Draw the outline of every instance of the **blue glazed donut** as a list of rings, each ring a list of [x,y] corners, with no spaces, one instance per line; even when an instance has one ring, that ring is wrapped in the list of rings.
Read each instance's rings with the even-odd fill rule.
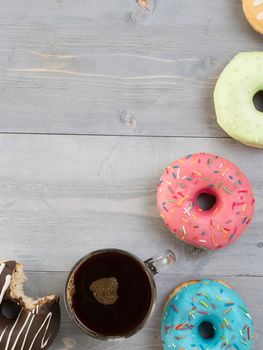
[[[161,332],[163,350],[177,349],[178,350],[246,350],[251,349],[253,341],[253,322],[246,306],[236,291],[222,281],[204,280],[200,281],[189,281],[178,286],[169,297],[164,310]]]

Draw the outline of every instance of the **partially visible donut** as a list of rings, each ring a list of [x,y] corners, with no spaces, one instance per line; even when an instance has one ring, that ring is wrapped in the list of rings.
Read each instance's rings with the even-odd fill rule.
[[[228,135],[248,146],[259,148],[263,148],[263,113],[257,108],[254,100],[258,93],[261,95],[263,90],[263,52],[242,52],[235,56],[224,69],[220,75],[217,81],[214,92],[214,104],[218,123]]]
[[[222,248],[234,242],[243,232],[251,220],[254,210],[254,199],[251,187],[249,181],[243,173],[239,170],[235,164],[217,155],[206,153],[195,153],[182,158],[175,161],[167,167],[160,180],[157,192],[157,202],[160,212],[165,224],[176,237],[191,245],[198,247],[212,250]],[[203,210],[198,203],[199,196],[203,195],[214,198],[214,203],[209,210]]]
[[[243,10],[247,20],[254,29],[260,33],[263,34],[263,0],[242,0],[243,6]]]
[[[253,322],[247,307],[236,291],[235,291],[223,281],[209,280],[202,280],[200,281],[188,281],[176,287],[169,297],[164,309],[162,321],[161,334],[163,350],[177,349],[192,350],[248,350],[252,348],[254,331]]]
[[[14,261],[0,262],[0,350],[43,350],[48,348],[55,338],[59,329],[60,321],[60,313],[59,298],[54,295],[48,296],[34,300],[24,295],[23,288],[23,284],[26,278],[23,272],[22,265]],[[9,319],[3,312],[3,306],[6,302],[12,302],[18,305],[20,310],[15,319]]]

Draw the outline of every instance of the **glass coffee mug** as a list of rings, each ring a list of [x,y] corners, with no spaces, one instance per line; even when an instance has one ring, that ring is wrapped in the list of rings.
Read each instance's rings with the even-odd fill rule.
[[[87,334],[95,338],[102,340],[121,340],[133,335],[141,329],[152,314],[156,303],[156,287],[154,279],[154,275],[163,269],[175,262],[175,256],[173,252],[168,250],[143,262],[136,256],[128,252],[117,249],[105,249],[93,252],[82,258],[75,264],[70,273],[67,280],[65,290],[65,303],[68,314],[79,327]]]

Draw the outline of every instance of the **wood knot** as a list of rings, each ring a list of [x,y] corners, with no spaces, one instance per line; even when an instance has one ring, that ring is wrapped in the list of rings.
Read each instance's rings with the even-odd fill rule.
[[[129,129],[134,130],[137,128],[138,124],[137,120],[136,119],[132,114],[127,111],[120,111],[120,119],[123,124]]]
[[[190,246],[186,246],[185,248],[185,252],[186,256],[187,256],[193,259],[198,259],[208,254],[208,251],[204,249]]]

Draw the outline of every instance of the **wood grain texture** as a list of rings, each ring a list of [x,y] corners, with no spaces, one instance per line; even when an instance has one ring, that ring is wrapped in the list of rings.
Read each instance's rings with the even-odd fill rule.
[[[239,51],[262,50],[262,37],[251,29],[244,18],[240,0],[203,0],[199,1],[187,0],[150,0],[150,11],[144,11],[138,7],[135,0],[107,0],[103,1],[89,0],[47,0],[40,2],[32,0],[1,0],[0,23],[0,116],[0,131],[4,132],[135,135],[206,136],[226,136],[217,125],[214,113],[212,95],[217,76],[229,60]]]
[[[0,147],[1,151],[0,164],[0,220],[1,248],[6,258],[14,257],[24,262],[28,269],[50,271],[67,271],[78,258],[90,251],[104,247],[117,247],[130,250],[144,259],[164,249],[173,248],[178,256],[178,262],[172,270],[176,274],[214,274],[263,276],[262,252],[262,194],[263,152],[243,146],[229,139],[223,140],[174,138],[103,137],[91,136],[0,135]],[[203,150],[217,153],[235,162],[248,176],[254,189],[256,201],[256,211],[254,219],[244,234],[237,242],[226,249],[215,252],[206,252],[193,249],[176,239],[164,226],[156,207],[156,185],[165,167],[173,160],[187,154]]]
[[[26,289],[32,295],[44,295],[54,292],[62,296],[67,272],[76,260],[88,252],[105,247],[116,247],[128,250],[145,259],[167,248],[175,250],[178,263],[157,277],[158,301],[154,315],[142,332],[122,343],[104,343],[95,341],[81,333],[67,317],[62,303],[62,317],[61,332],[51,350],[111,350],[116,349],[139,350],[161,349],[160,336],[161,311],[165,299],[174,286],[183,281],[200,277],[223,278],[236,287],[250,308],[256,327],[255,350],[261,350],[263,342],[262,322],[263,252],[262,216],[263,156],[262,151],[246,147],[228,138],[216,123],[212,96],[216,79],[224,67],[235,54],[244,51],[262,50],[262,37],[251,29],[243,16],[241,0],[151,0],[148,12],[140,9],[134,0],[44,0],[0,0],[0,215],[1,257],[19,260],[25,264],[29,279]],[[215,152],[235,162],[249,177],[255,192],[256,208],[254,219],[245,234],[232,246],[217,252],[205,252],[185,245],[170,234],[161,221],[156,206],[156,184],[165,166],[178,157],[197,151]],[[87,136],[69,136],[73,134],[82,134]]]
[[[180,283],[189,280],[201,277],[197,275],[189,275],[159,274],[156,278],[158,293],[157,303],[155,311],[152,318],[146,325],[144,329],[136,335],[126,340],[125,343],[117,342],[109,343],[94,340],[81,332],[72,322],[67,315],[63,303],[61,299],[62,315],[61,330],[51,350],[70,350],[65,344],[72,344],[72,350],[104,350],[123,349],[123,347],[128,350],[153,350],[151,349],[161,350],[160,329],[162,310],[166,299],[171,291]],[[262,294],[258,293],[258,289],[262,290],[263,286],[263,278],[248,277],[220,276],[206,276],[212,278],[219,278],[224,280],[236,288],[248,306],[252,317],[255,323],[255,343],[254,350],[261,350],[263,341],[263,333],[261,325],[263,308],[262,305]],[[60,295],[63,291],[66,278],[66,273],[58,272],[47,272],[43,273],[37,272],[29,272],[27,275],[29,279],[26,285],[27,293],[35,295],[42,295],[51,291]]]

